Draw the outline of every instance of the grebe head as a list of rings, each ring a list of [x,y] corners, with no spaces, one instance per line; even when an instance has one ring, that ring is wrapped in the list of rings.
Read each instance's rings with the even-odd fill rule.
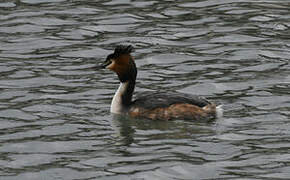
[[[117,74],[120,81],[122,82],[131,81],[136,79],[137,71],[135,63],[130,53],[132,52],[133,48],[130,44],[129,46],[120,45],[115,48],[114,53],[108,55],[105,61],[102,66],[113,71]]]

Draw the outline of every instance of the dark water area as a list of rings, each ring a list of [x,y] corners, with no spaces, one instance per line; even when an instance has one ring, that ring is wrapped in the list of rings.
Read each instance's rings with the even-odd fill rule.
[[[0,180],[44,180],[48,179],[75,180],[86,180],[90,179],[111,180],[143,179],[150,180],[187,179],[290,179],[290,35],[290,0],[207,0],[183,1],[167,0],[162,1],[128,0],[97,1],[81,0],[5,0],[0,2]],[[90,68],[103,61],[118,44],[132,44],[135,48],[134,56],[139,70],[136,91],[160,90],[173,91],[202,95],[213,101],[224,104],[224,117],[212,122],[198,122],[179,120],[169,122],[132,119],[113,115],[109,113],[111,99],[119,84],[116,76],[111,72],[104,70],[95,71]]]

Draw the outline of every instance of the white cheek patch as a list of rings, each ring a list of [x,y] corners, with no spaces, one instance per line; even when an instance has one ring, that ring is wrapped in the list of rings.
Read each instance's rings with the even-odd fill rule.
[[[113,69],[113,68],[115,65],[115,60],[111,60],[113,61],[107,66],[105,67],[108,69]]]

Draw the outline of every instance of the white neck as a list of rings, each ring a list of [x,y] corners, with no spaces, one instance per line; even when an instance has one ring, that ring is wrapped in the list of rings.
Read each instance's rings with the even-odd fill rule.
[[[124,94],[128,87],[129,82],[123,82],[125,83],[120,83],[120,85],[113,98],[111,105],[110,111],[111,113],[120,114],[124,113],[126,110],[126,109],[122,103],[122,95]]]

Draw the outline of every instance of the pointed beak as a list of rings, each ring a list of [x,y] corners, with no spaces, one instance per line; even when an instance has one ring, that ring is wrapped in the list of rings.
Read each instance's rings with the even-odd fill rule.
[[[98,70],[101,69],[105,69],[107,65],[105,63],[101,63],[96,66],[96,67]]]
[[[101,65],[103,68],[104,69],[108,67],[112,62],[113,61],[108,60],[110,61],[106,61],[101,64]]]
[[[106,68],[102,65],[104,64],[99,64],[91,67],[85,68],[88,70],[94,70],[92,71],[100,70]]]
[[[113,62],[110,60],[108,61],[107,59],[107,61],[100,63],[94,66],[89,68],[89,69],[98,70],[105,69]]]
[[[111,63],[106,62],[102,62],[104,63],[101,63],[97,65],[92,67],[93,69],[98,70],[104,69]]]

